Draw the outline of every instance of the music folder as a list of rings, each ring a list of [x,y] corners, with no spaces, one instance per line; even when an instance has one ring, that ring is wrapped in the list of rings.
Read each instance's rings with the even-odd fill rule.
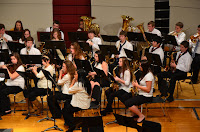
[[[42,64],[41,57],[42,59],[42,55],[20,55],[21,59],[24,65],[25,64]]]
[[[157,34],[153,34],[151,33],[145,32],[145,35],[148,41],[151,42],[153,41],[153,38],[157,36]]]
[[[37,34],[38,40],[39,42],[43,42],[51,40],[50,38],[51,32],[39,32],[38,30]]]
[[[83,69],[84,70],[88,73],[89,71],[93,71],[93,69],[89,61],[85,60],[74,59],[75,63],[77,67],[77,70]]]
[[[90,47],[88,43],[84,42],[80,42],[78,43],[83,51],[89,51],[87,52],[92,51],[92,47],[91,46]]]
[[[80,31],[76,32],[68,32],[68,36],[70,41],[72,42],[83,41],[87,41],[88,37],[88,33],[84,31]]]
[[[169,35],[164,35],[164,39],[163,43],[166,44],[170,44],[176,46],[178,46],[175,36]]]
[[[104,35],[101,35],[101,36],[103,40],[103,41],[108,42],[116,42],[120,39],[119,38],[118,36]]]
[[[24,46],[26,45],[13,41],[8,41],[7,44],[9,48],[11,51],[12,52],[18,52],[20,54],[21,49],[26,47]]]
[[[8,64],[9,60],[10,62],[10,58],[9,54],[8,49],[0,49],[0,62],[5,62],[5,64]]]
[[[6,79],[10,79],[7,69],[0,69],[0,78]]]
[[[130,41],[136,41],[145,42],[144,38],[142,33],[132,32],[127,32],[127,36]]]
[[[155,66],[162,66],[162,63],[159,55],[158,54],[154,54],[147,52],[145,54],[149,63],[154,65]]]
[[[10,35],[14,41],[18,41],[21,37],[22,39],[23,32],[15,31],[6,31],[6,34]]]
[[[120,54],[119,53],[115,45],[99,45],[100,50],[104,56],[107,55],[109,55],[109,57],[113,54],[118,55],[116,54]]]
[[[139,60],[140,59],[138,54],[137,51],[133,51],[126,49],[124,49],[127,56],[127,58],[129,58],[133,60]]]

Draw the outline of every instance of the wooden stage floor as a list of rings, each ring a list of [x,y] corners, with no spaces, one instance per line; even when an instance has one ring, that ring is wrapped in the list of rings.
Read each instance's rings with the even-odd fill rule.
[[[200,84],[194,84],[197,95],[194,95],[191,85],[187,84],[188,80],[185,81],[187,82],[181,82],[182,90],[182,92],[179,88],[179,96],[177,99],[176,96],[177,91],[175,89],[174,98],[175,96],[175,101],[170,103],[166,103],[166,106],[169,114],[172,121],[170,122],[168,116],[163,116],[163,112],[160,108],[160,104],[152,104],[148,105],[149,110],[148,113],[148,117],[145,119],[152,121],[161,123],[162,128],[162,132],[199,132],[200,130],[200,122],[199,118],[200,114]],[[4,116],[2,116],[2,120],[0,120],[0,129],[8,128],[12,128],[14,132],[39,132],[45,130],[45,129],[53,126],[53,121],[49,121],[37,122],[39,120],[45,117],[46,117],[46,112],[41,116],[35,117],[31,117],[26,120],[24,120],[25,116],[22,116],[22,111],[16,111],[16,113],[12,113],[8,115]],[[104,130],[106,132],[126,132],[126,128],[117,124],[115,124],[105,125]],[[104,126],[107,122],[113,121],[114,119],[113,113],[103,117]],[[64,120],[62,119],[57,119],[56,125],[65,131],[67,130],[64,126]],[[117,113],[124,114],[124,105],[120,103],[120,108],[122,108],[117,111]],[[19,110],[24,109],[24,103],[18,103],[16,109]],[[128,132],[135,132],[138,131],[132,128],[128,128]],[[20,96],[22,96],[22,92],[17,95],[17,101],[21,100]],[[159,93],[156,87],[156,93],[155,91],[154,96],[155,96]],[[128,112],[127,116],[130,116],[130,112]],[[145,115],[145,110],[144,108],[143,112]],[[11,102],[13,98],[11,95]],[[52,131],[52,132],[57,130],[49,130]],[[46,102],[45,104],[45,109],[46,107]],[[142,125],[141,122],[140,125]],[[81,130],[77,131],[78,132]]]

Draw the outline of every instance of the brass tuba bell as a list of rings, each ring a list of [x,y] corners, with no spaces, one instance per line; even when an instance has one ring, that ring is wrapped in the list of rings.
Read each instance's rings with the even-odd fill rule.
[[[121,16],[123,20],[122,30],[124,31],[128,31],[127,30],[129,26],[130,21],[133,21],[134,19],[132,17],[123,15]]]

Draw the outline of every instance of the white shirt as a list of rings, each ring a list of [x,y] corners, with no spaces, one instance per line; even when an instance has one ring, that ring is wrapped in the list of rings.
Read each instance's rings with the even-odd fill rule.
[[[184,32],[180,32],[182,33],[178,34],[178,37],[176,34],[175,38],[177,42],[177,43],[180,47],[180,45],[184,40],[186,40],[186,34]],[[173,30],[172,32],[168,33],[170,34],[174,32]]]
[[[46,27],[46,32],[52,32],[53,31],[53,27],[48,27],[47,29]],[[59,29],[61,34],[61,37],[64,41],[64,33]]]
[[[52,87],[52,83],[49,79],[48,81],[48,85],[47,82],[47,80],[45,76],[42,71],[42,70],[35,76],[38,78],[40,78],[37,84],[38,88],[42,88],[47,89],[47,87],[51,89]],[[43,69],[50,72],[51,76],[53,76],[53,68],[50,64],[46,69],[43,65],[43,68],[41,69]]]
[[[25,44],[25,41],[22,41],[21,37],[19,40],[20,45],[21,44]],[[32,47],[36,46],[35,45],[35,41],[34,39]]]
[[[156,35],[161,37],[162,36],[160,31],[157,29],[155,27],[151,33],[148,29],[147,32],[149,33],[156,34],[158,34]]]
[[[72,53],[68,54],[67,59],[68,60],[72,62],[73,60],[72,54],[70,54]],[[85,60],[85,59],[82,55],[81,60]]]
[[[41,53],[37,48],[31,47],[32,48],[28,51],[29,55],[41,55]],[[20,54],[23,55],[27,55],[27,48],[26,47],[22,49],[21,48]]]
[[[6,83],[4,83],[8,86],[18,86],[23,89],[24,89],[25,83],[25,81],[23,77],[19,75],[18,77],[13,80],[12,79],[8,79]],[[16,71],[25,72],[25,70],[23,66],[21,64],[16,70]]]
[[[149,49],[149,53],[156,54],[158,54],[160,57],[162,65],[163,64],[164,58],[164,52],[162,48],[160,47],[156,49],[155,49],[156,47],[151,46]],[[154,47],[155,50],[153,52],[151,52]]]
[[[198,37],[196,40],[196,43],[194,43],[190,40],[192,39],[189,39],[189,43],[191,48],[192,48],[192,51],[193,53],[196,46],[198,40]],[[196,52],[198,54],[200,54],[200,44],[199,44],[197,49]],[[194,34],[194,37],[198,36],[196,35],[198,34]]]
[[[176,66],[176,69],[178,69],[185,72],[189,72],[191,67],[192,60],[193,60],[190,54],[189,53],[188,51],[187,53],[186,53],[180,57]],[[181,52],[182,51],[179,51],[176,56],[176,60],[177,60]]]
[[[129,50],[133,51],[133,46],[130,42],[126,41],[125,42],[124,46],[123,43],[122,44],[120,40],[118,40],[115,45],[118,51],[119,51],[120,45],[120,44],[123,45],[119,54],[119,57],[127,57],[126,53],[125,52],[124,48]]]
[[[9,48],[6,42],[3,40],[2,44],[0,44],[0,49],[9,49]],[[9,35],[5,33],[4,32],[3,37],[4,37],[9,41],[13,41],[12,37]],[[10,50],[9,52],[11,53]]]
[[[141,90],[141,89],[138,88],[139,95],[142,95],[146,97],[152,97],[153,95],[154,81],[154,77],[152,73],[150,72],[148,72],[144,77],[141,81],[140,79],[140,85],[144,87],[146,87],[146,81],[152,81],[151,89],[149,93],[146,92]]]
[[[68,90],[69,92],[69,88],[71,84],[71,78],[69,73],[65,75],[64,75],[62,79],[58,80],[58,85],[61,85],[63,87],[61,89],[63,94],[65,94],[72,95],[70,94],[69,94]]]
[[[132,87],[131,78],[131,74],[129,70],[125,70],[124,72],[124,76],[123,78],[123,73],[120,74],[120,79],[124,80],[125,82],[125,84],[121,83],[121,87],[120,85],[119,89],[122,89],[127,92],[130,93],[131,87]]]
[[[92,48],[93,54],[93,58],[95,53],[95,52],[101,49],[99,47],[98,45],[102,45],[102,42],[100,38],[98,37],[94,37],[93,39],[89,39],[86,41],[92,41],[93,43]]]
[[[69,93],[73,94],[72,96],[71,105],[74,107],[78,107],[82,109],[88,109],[90,106],[91,99],[90,97],[83,86],[81,82],[77,82],[70,88],[69,89]]]

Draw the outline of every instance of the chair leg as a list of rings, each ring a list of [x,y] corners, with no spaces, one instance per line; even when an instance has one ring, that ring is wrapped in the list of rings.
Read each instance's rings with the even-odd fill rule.
[[[178,97],[178,88],[179,82],[177,82],[176,86],[177,84],[177,99]]]
[[[195,96],[196,94],[196,93],[192,80],[191,81],[192,86]]]
[[[43,115],[43,107],[44,109],[43,105],[44,107],[43,100],[43,96],[40,96],[42,105],[42,108],[41,115]]]
[[[165,102],[164,101],[164,108],[166,112],[170,122],[172,122],[171,118],[166,107]]]
[[[145,104],[146,110],[146,119],[148,115],[148,110],[147,103]]]
[[[15,113],[16,101],[16,94],[14,94],[14,113]]]
[[[141,114],[143,111],[143,104],[141,104]]]
[[[162,103],[160,103],[162,111],[163,111],[164,116],[166,116],[165,111],[163,108]]]

